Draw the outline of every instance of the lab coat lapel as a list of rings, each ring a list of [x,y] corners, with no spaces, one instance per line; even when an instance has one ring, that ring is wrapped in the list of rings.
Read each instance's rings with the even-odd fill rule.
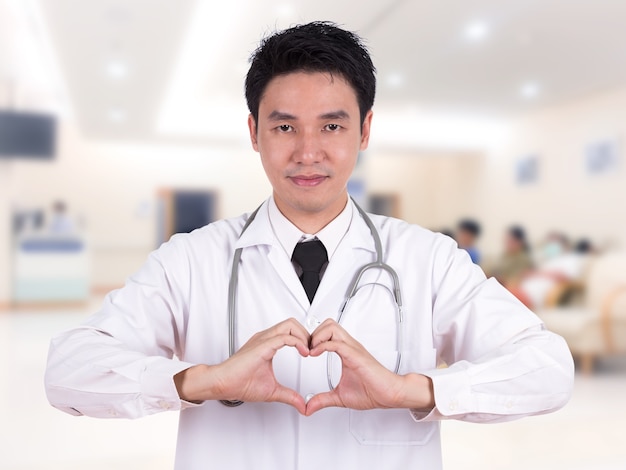
[[[255,218],[246,231],[240,237],[236,244],[235,248],[241,248],[251,247],[257,245],[267,245],[267,257],[272,266],[288,292],[295,298],[302,308],[304,314],[309,308],[309,302],[303,287],[294,269],[290,258],[285,252],[282,246],[275,236],[269,220],[268,209],[268,200],[260,207]]]
[[[270,253],[268,255],[269,259],[277,273],[289,291],[296,299],[302,308],[304,313],[309,310],[309,301],[305,291],[290,260],[281,245],[277,242],[271,249]]]

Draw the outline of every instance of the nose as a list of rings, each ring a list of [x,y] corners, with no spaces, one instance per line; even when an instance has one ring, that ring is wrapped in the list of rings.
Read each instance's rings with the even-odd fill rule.
[[[323,159],[323,154],[320,135],[312,130],[304,130],[298,134],[297,137],[296,147],[294,153],[294,160],[299,163],[308,164],[317,163]]]

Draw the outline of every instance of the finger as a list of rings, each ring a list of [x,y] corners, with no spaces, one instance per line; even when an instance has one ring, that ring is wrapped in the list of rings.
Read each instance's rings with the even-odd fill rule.
[[[310,339],[310,335],[303,325],[298,321],[294,318],[290,318],[281,322],[276,325],[271,329],[273,333],[289,334],[298,338],[308,345]]]
[[[333,338],[327,341],[323,341],[313,347],[309,351],[309,356],[314,357],[319,356],[325,352],[335,352],[341,357],[349,356],[351,346],[345,342],[341,340]]]
[[[362,349],[362,345],[357,341],[339,325],[335,323],[334,325],[329,325],[318,332],[317,329],[313,334],[311,341],[309,354],[312,356],[318,356],[324,352],[336,352],[341,355],[347,354],[348,349]]]
[[[293,390],[279,384],[274,397],[273,400],[274,401],[290,405],[297,409],[299,413],[304,415],[306,411],[306,406],[305,402],[303,398],[300,394]]]
[[[306,405],[305,415],[310,416],[314,413],[322,409],[330,407],[342,407],[343,405],[336,392],[332,391],[333,392],[326,392],[318,394],[314,396],[310,399]]]
[[[349,336],[341,326],[335,321],[331,319],[327,319],[315,329],[311,336],[310,344],[312,349],[323,342],[334,340],[343,340],[347,336]]]
[[[303,340],[295,336],[288,334],[282,334],[280,335],[274,336],[265,341],[264,344],[268,346],[272,351],[271,356],[273,357],[279,349],[281,349],[285,346],[295,347],[302,356],[305,357],[309,355],[310,353],[308,345],[308,340]],[[267,356],[266,359],[270,359]]]

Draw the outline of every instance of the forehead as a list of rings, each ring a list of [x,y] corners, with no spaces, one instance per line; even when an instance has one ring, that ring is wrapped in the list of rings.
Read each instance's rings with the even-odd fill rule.
[[[276,76],[267,84],[259,104],[259,108],[273,108],[268,110],[270,112],[277,108],[288,106],[293,107],[336,107],[347,108],[358,107],[358,103],[356,93],[352,86],[340,75],[323,72],[294,72],[289,74]]]

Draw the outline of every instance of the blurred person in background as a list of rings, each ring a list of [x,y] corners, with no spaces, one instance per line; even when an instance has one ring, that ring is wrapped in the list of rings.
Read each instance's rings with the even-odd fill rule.
[[[481,225],[476,220],[470,219],[462,219],[457,225],[455,237],[459,247],[467,251],[471,259],[474,264],[480,264],[481,260],[480,252],[476,244],[481,232]]]
[[[569,251],[572,247],[568,236],[563,232],[554,230],[549,232],[546,236],[544,241],[537,249],[537,254],[536,258],[538,263],[559,257],[564,253]]]
[[[347,184],[360,152],[368,147],[375,90],[375,69],[361,38],[330,23],[316,22],[283,30],[264,39],[253,55],[246,81],[250,138],[273,188],[272,194],[254,213],[212,223],[191,233],[176,235],[151,255],[144,266],[120,289],[109,294],[100,310],[81,325],[52,339],[45,380],[48,398],[55,407],[73,415],[134,418],[167,410],[180,410],[176,469],[355,469],[442,468],[439,421],[445,419],[492,423],[553,411],[563,406],[570,397],[574,373],[572,357],[562,338],[546,330],[540,320],[492,278],[488,280],[451,239],[397,219],[366,214],[348,197]],[[354,283],[363,277],[349,307],[343,311]]]
[[[54,235],[68,235],[73,234],[76,230],[76,224],[73,218],[69,215],[66,202],[58,200],[53,203],[49,221],[47,227],[48,232]]]
[[[558,232],[551,232],[547,238],[548,242],[544,245],[543,256],[534,269],[529,270],[522,278],[518,284],[511,287],[514,294],[528,306],[532,309],[538,310],[544,307],[552,307],[570,302],[573,296],[582,292],[584,288],[585,276],[594,251],[591,242],[583,238],[572,247],[567,236]]]
[[[530,245],[526,237],[526,230],[520,225],[514,225],[508,228],[504,236],[504,251],[493,268],[491,275],[497,279],[504,286],[509,288],[518,284],[524,275],[531,271],[535,265],[532,256]]]
[[[507,229],[504,238],[504,251],[496,263],[491,274],[494,277],[509,290],[513,290],[517,288],[523,277],[533,269],[534,265],[532,257],[530,245],[527,238],[525,229],[519,225],[513,225]]]

